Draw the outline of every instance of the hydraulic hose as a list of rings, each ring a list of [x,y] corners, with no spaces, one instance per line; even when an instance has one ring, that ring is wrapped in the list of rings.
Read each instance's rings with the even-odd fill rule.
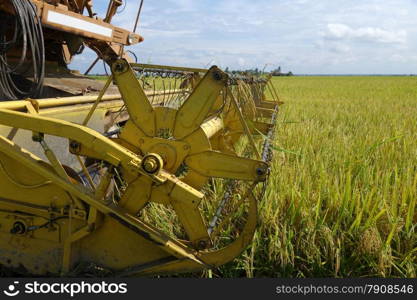
[[[0,93],[9,100],[29,98],[36,98],[40,96],[42,89],[45,72],[45,52],[44,39],[41,21],[36,12],[36,7],[31,1],[23,0],[9,0],[13,5],[15,13],[14,17],[4,16],[0,17]],[[20,53],[20,58],[14,59],[14,63],[10,62],[10,52],[17,53],[15,52]]]

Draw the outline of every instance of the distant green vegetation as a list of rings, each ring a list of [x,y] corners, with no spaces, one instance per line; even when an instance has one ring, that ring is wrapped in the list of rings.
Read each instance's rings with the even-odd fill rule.
[[[109,77],[108,76],[100,75],[88,75],[89,78],[94,79],[101,80],[105,80]]]

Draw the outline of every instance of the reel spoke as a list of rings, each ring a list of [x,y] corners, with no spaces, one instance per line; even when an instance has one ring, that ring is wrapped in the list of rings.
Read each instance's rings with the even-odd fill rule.
[[[261,161],[235,156],[214,151],[208,151],[190,156],[185,160],[186,163],[190,168],[204,176],[211,177],[234,179],[253,181],[264,181],[268,167],[268,165]]]
[[[182,139],[193,132],[200,127],[200,126],[206,118],[212,107],[220,94],[226,83],[226,78],[224,73],[216,67],[212,67],[206,74],[184,103],[182,104],[177,113],[173,134],[176,139]]]

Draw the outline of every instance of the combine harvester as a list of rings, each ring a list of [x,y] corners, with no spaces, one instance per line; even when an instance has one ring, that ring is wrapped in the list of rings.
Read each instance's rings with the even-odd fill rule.
[[[227,74],[215,66],[203,69],[136,64],[124,48],[141,42],[143,38],[137,34],[110,24],[122,0],[111,0],[103,20],[97,17],[91,0],[0,0],[0,112],[0,262],[2,269],[13,274],[43,276],[74,276],[93,273],[101,275],[130,276],[191,272],[214,268],[235,259],[252,241],[257,221],[257,203],[264,194],[272,157],[271,145],[279,103],[277,94],[268,78]],[[80,54],[86,46],[91,49],[112,69],[106,84],[70,71],[67,67],[74,55]],[[267,90],[274,100],[265,100]]]

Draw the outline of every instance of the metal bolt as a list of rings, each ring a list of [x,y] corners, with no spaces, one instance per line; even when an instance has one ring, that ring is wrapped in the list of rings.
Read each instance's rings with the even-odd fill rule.
[[[198,249],[205,249],[207,246],[207,241],[203,240],[200,240],[197,244]]]
[[[70,143],[70,147],[74,149],[74,148],[78,148],[79,147],[79,143],[74,141],[71,141]]]
[[[217,81],[223,80],[222,79],[223,77],[220,71],[214,71],[213,74],[213,79]]]
[[[155,171],[157,166],[157,162],[152,159],[147,159],[147,160],[143,162],[143,167],[147,172],[151,173]]]
[[[95,223],[91,223],[93,224],[89,224],[87,228],[87,232],[93,232],[95,229]]]
[[[39,142],[43,141],[44,137],[44,134],[42,133],[34,133],[32,136],[32,140],[35,142]]]
[[[11,234],[21,234],[25,233],[26,229],[26,226],[21,222],[15,222],[13,225],[13,226],[10,231]]]
[[[258,168],[257,167],[256,172],[258,176],[262,176],[266,174],[266,170],[263,168]]]
[[[75,153],[79,153],[81,149],[81,144],[75,141],[71,141],[69,145],[71,152],[77,154]]]
[[[155,154],[150,154],[146,156],[145,156],[142,161],[142,168],[148,173],[153,174],[159,171],[159,170],[162,166],[162,164],[161,159],[154,155]]]
[[[117,72],[123,72],[124,70],[124,64],[122,63],[116,63],[114,66],[114,71]]]

